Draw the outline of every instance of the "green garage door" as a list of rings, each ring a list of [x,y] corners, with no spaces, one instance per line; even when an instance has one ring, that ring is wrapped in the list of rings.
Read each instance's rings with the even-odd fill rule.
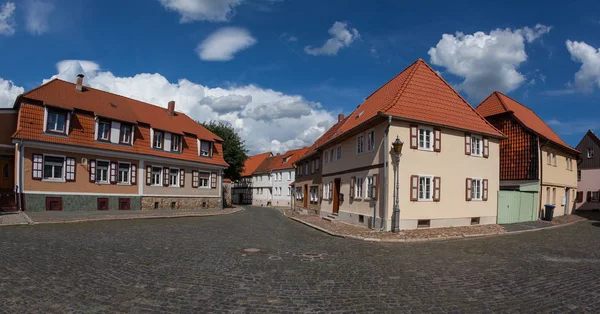
[[[505,224],[530,221],[534,221],[537,220],[537,193],[533,192],[507,191],[498,191],[498,224]]]

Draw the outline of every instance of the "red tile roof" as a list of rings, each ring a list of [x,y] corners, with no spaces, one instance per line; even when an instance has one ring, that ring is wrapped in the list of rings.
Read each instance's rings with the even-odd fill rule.
[[[564,142],[537,114],[527,107],[513,99],[497,91],[495,91],[479,105],[476,109],[480,114],[486,117],[508,112],[513,114],[516,119],[526,127],[538,135],[549,140],[557,145],[573,152],[578,152],[578,151]]]
[[[419,121],[471,131],[497,137],[505,137],[502,133],[495,128],[476,112],[472,106],[464,99],[422,59],[419,59],[373,93],[360,105],[337,131],[332,140],[375,117],[380,113],[411,121]]]
[[[293,164],[297,159],[304,155],[305,151],[309,148],[304,147],[302,148],[289,151],[284,154],[280,154],[266,158],[257,168],[254,172],[256,174],[269,173],[275,170],[289,169],[294,167]],[[286,157],[291,158],[284,164],[283,162]]]
[[[251,156],[247,158],[244,164],[244,169],[241,174],[242,177],[249,176],[251,176],[257,168],[257,167],[261,165],[266,158],[272,155],[272,153],[270,152],[267,152],[252,156]]]
[[[324,144],[332,138],[348,118],[349,117],[346,117],[335,124],[313,143],[313,145],[306,149],[305,153],[301,157],[294,161],[295,162],[296,162],[312,155],[317,151],[318,147],[319,147]]]

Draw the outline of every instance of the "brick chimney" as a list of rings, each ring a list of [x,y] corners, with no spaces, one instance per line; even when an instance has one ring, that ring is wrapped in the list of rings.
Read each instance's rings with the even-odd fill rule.
[[[80,93],[83,89],[83,83],[84,75],[82,74],[78,74],[77,77],[76,84],[76,88]]]
[[[344,118],[344,114],[338,114],[338,122],[342,121]]]
[[[168,113],[172,116],[175,115],[175,101],[169,101],[168,106],[168,111],[167,109]]]

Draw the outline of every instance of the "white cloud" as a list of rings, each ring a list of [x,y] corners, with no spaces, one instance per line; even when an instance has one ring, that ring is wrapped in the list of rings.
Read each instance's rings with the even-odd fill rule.
[[[336,55],[339,50],[352,44],[356,40],[360,38],[360,34],[356,28],[348,29],[348,22],[342,22],[336,21],[333,25],[328,31],[332,38],[328,39],[321,47],[314,48],[310,46],[305,46],[305,52],[308,54],[317,56],[318,55]]]
[[[184,112],[199,121],[216,120],[231,123],[246,142],[247,147],[252,154],[266,151],[281,152],[291,149],[311,145],[335,120],[332,114],[321,108],[320,104],[308,101],[299,95],[288,95],[280,92],[251,85],[224,87],[209,87],[182,78],[175,82],[170,82],[160,74],[141,73],[131,77],[118,77],[108,71],[101,71],[99,65],[91,61],[70,60],[57,63],[58,74],[52,76],[75,82],[77,73],[85,74],[85,85],[166,107],[169,100],[176,100],[176,110]]]
[[[551,119],[546,122],[554,130],[561,135],[565,135],[582,134],[586,132],[590,129],[600,129],[600,122],[596,119],[583,119],[568,121],[562,121],[558,119]]]
[[[24,92],[24,87],[15,86],[13,82],[9,80],[7,80],[0,78],[0,108],[9,108],[13,106],[15,101],[16,97]]]
[[[290,42],[294,42],[298,41],[298,39],[297,37],[292,35],[288,33],[282,33],[279,37],[285,40]]]
[[[15,24],[13,16],[14,12],[16,8],[15,4],[12,2],[6,2],[4,5],[0,6],[0,35],[4,35],[9,36],[15,34]]]
[[[211,21],[216,22],[223,21],[227,21],[234,15],[235,11],[234,9],[242,3],[242,0],[159,0],[160,2],[166,9],[177,12],[181,16],[180,23],[187,23],[197,21]]]
[[[48,1],[36,0],[27,0],[25,3],[26,17],[25,15],[26,25],[26,30],[35,35],[41,35],[49,30],[49,18],[51,14],[54,10],[54,5]]]
[[[256,44],[257,40],[244,28],[232,27],[225,27],[216,31],[207,37],[203,42],[199,44],[196,50],[200,58],[205,61],[228,61],[233,59],[235,54]]]
[[[574,87],[580,90],[587,91],[592,91],[595,86],[600,88],[600,49],[597,49],[583,42],[567,40],[566,45],[568,50],[571,55],[571,59],[574,61],[582,64],[578,72],[575,73],[574,80]]]
[[[551,27],[538,24],[532,29],[527,27],[515,30],[508,29],[496,29],[487,34],[483,32],[477,32],[473,34],[465,34],[459,31],[455,35],[449,34],[443,34],[441,39],[436,46],[429,49],[430,60],[434,65],[443,66],[452,74],[464,78],[463,82],[456,86],[459,90],[465,91],[467,95],[475,100],[481,100],[495,90],[507,93],[517,88],[526,80],[525,76],[517,71],[518,67],[528,59],[525,50],[525,42],[531,43],[550,31]]]

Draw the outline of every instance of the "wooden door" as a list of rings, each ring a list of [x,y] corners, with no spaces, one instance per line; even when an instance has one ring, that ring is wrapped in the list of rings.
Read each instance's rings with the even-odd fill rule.
[[[2,158],[0,161],[0,190],[5,191],[13,191],[14,187],[14,163],[13,158]]]
[[[303,196],[303,206],[306,208],[308,208],[308,185],[304,185],[303,191],[304,189]]]
[[[338,213],[339,211],[340,191],[341,179],[335,179],[334,183],[333,194],[333,213]]]

